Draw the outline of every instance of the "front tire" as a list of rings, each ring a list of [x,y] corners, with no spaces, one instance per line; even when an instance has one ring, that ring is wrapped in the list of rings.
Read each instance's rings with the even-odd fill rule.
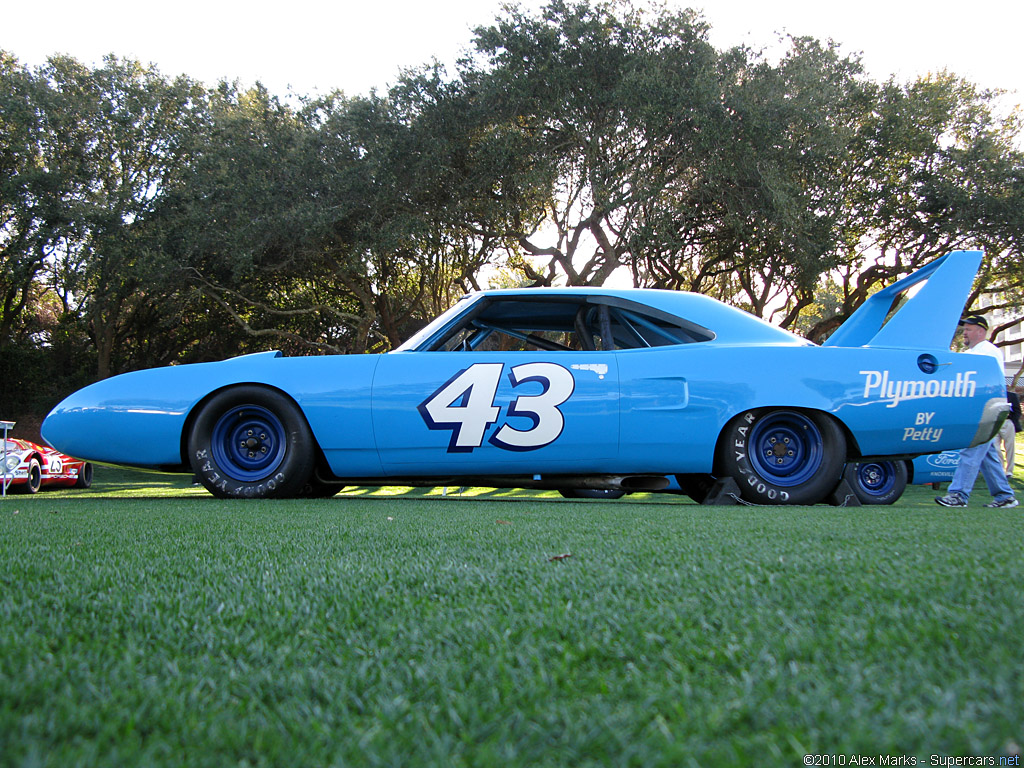
[[[282,498],[300,495],[311,480],[315,461],[314,439],[302,412],[292,400],[276,390],[250,385],[231,387],[215,395],[202,407],[191,429],[188,444],[190,462],[194,473],[212,494],[220,498]]]
[[[843,476],[862,505],[891,505],[900,498],[905,490],[908,479],[907,464],[903,461],[874,461],[847,465]]]
[[[790,409],[759,409],[745,412],[732,419],[723,430],[716,459],[716,476],[731,476],[737,484],[744,500],[756,504],[779,505],[810,505],[823,501],[839,482],[846,459],[846,440],[841,428],[833,419],[821,412]]]

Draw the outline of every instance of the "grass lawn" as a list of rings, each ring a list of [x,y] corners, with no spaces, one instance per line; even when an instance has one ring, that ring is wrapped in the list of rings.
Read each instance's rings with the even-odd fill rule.
[[[613,502],[571,502],[537,492],[354,490],[326,501],[218,502],[183,478],[98,469],[93,490],[9,497],[0,504],[0,766],[800,766],[805,754],[880,756],[914,756],[918,765],[938,765],[931,756],[1014,756],[1024,742],[1023,509],[987,510],[982,488],[966,511],[937,507],[931,488],[913,487],[895,507],[813,508],[701,507],[675,496],[641,496]]]

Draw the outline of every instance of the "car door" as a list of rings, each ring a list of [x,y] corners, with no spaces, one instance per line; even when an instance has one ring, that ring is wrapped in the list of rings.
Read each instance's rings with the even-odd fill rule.
[[[375,372],[372,399],[375,439],[385,473],[393,475],[497,474],[600,472],[617,455],[619,435],[618,378],[615,353],[597,351],[538,351],[506,352],[473,351],[435,352],[398,352],[383,356]]]
[[[608,326],[603,333],[615,340],[620,396],[620,442],[619,471],[644,473],[709,472],[721,423],[721,388],[715,381],[720,375],[731,375],[706,354],[708,342],[715,337],[710,330],[685,319],[620,300],[609,304]],[[698,383],[696,397],[691,389]]]
[[[697,344],[623,351],[619,353],[621,430],[620,437],[623,465],[627,470],[669,474],[679,472],[710,472],[721,421],[721,400],[725,391],[715,383],[716,373]],[[698,395],[694,396],[693,387],[696,382]]]

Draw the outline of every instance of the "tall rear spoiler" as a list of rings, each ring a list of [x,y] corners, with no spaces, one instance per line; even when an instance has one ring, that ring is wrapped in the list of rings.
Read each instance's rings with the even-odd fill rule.
[[[849,347],[893,347],[948,350],[955,333],[983,255],[983,251],[953,251],[929,263],[919,270],[870,296],[822,345]],[[914,293],[909,290],[919,285]]]

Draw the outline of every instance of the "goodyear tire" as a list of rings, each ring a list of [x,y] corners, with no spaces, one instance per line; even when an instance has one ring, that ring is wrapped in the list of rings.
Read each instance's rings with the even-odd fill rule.
[[[309,483],[313,473],[315,457],[314,439],[303,414],[293,401],[278,391],[250,384],[223,390],[203,405],[191,429],[188,443],[189,457],[194,474],[211,493],[220,498],[285,498],[299,495]]]
[[[716,464],[716,476],[730,476],[736,481],[744,500],[756,504],[779,505],[809,505],[823,501],[839,482],[846,459],[846,439],[839,425],[825,413],[792,409],[757,409],[740,414],[727,424],[720,439]]]
[[[843,476],[862,505],[885,505],[892,504],[901,497],[907,485],[908,475],[906,461],[875,461],[847,465]]]

